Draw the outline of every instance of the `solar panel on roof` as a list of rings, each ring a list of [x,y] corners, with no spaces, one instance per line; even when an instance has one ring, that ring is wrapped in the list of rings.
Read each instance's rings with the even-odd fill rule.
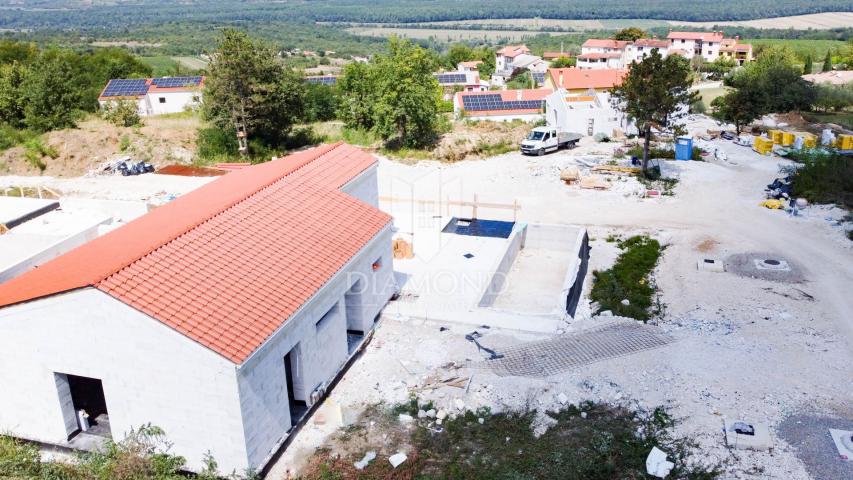
[[[337,77],[331,76],[325,76],[321,77],[309,77],[305,78],[305,82],[312,84],[319,84],[332,85],[336,84]]]
[[[441,84],[453,84],[466,83],[467,79],[466,75],[463,73],[454,73],[450,74],[437,74],[436,77],[440,85]]]
[[[462,96],[463,108],[467,111],[509,110],[520,110],[539,109],[543,108],[544,100],[516,100],[504,101],[499,94],[487,94],[485,95],[468,95]]]
[[[135,96],[147,94],[148,86],[145,79],[114,79],[109,81],[101,96],[106,97]]]
[[[197,86],[201,84],[202,78],[201,76],[181,76],[179,77],[167,77],[155,78],[152,80],[152,84],[160,88],[167,88],[184,87],[192,85]]]

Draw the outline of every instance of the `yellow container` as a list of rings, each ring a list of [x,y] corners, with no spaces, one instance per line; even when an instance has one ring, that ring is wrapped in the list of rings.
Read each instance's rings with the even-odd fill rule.
[[[817,136],[813,134],[806,132],[798,132],[796,135],[803,138],[803,148],[817,148]]]
[[[772,142],[774,144],[782,144],[783,136],[783,132],[780,130],[768,130],[767,135],[768,133],[768,137]]]
[[[792,145],[794,141],[795,135],[793,132],[783,132],[782,135],[782,143],[780,143],[784,146],[790,146]]]
[[[836,145],[838,149],[843,150],[853,150],[853,135],[846,135],[842,134],[837,136]]]
[[[772,139],[761,137],[756,137],[753,146],[753,150],[760,154],[765,155],[769,154],[772,150],[774,144]]]

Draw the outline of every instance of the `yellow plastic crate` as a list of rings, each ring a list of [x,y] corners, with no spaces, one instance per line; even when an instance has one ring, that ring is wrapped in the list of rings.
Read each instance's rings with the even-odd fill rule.
[[[806,132],[798,132],[796,135],[803,138],[803,148],[817,148],[817,136],[813,134]]]
[[[782,135],[782,143],[780,143],[784,146],[789,146],[793,144],[795,138],[795,134],[792,132],[783,132]]]
[[[769,154],[772,150],[774,144],[772,139],[761,137],[756,137],[753,146],[753,150],[760,154],[765,155]]]
[[[853,150],[853,135],[846,135],[842,134],[837,136],[836,145],[838,149],[843,150]]]
[[[768,130],[768,137],[774,145],[775,144],[782,144],[783,136],[783,132],[780,130]]]

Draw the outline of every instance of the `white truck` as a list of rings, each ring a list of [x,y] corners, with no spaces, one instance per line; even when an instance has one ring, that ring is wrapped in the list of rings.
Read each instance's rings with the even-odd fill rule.
[[[527,137],[521,143],[521,153],[530,155],[534,154],[539,155],[543,155],[548,152],[558,150],[561,148],[573,148],[582,136],[580,134],[562,131],[554,127],[544,126],[539,127],[534,127]]]

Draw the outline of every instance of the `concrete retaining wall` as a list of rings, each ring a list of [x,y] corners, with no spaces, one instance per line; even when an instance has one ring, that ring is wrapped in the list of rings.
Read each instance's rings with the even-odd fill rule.
[[[490,281],[483,293],[478,304],[479,307],[488,307],[492,305],[497,297],[502,291],[506,278],[520,250],[525,248],[528,224],[517,224],[507,241],[507,248],[502,256],[495,266]]]

